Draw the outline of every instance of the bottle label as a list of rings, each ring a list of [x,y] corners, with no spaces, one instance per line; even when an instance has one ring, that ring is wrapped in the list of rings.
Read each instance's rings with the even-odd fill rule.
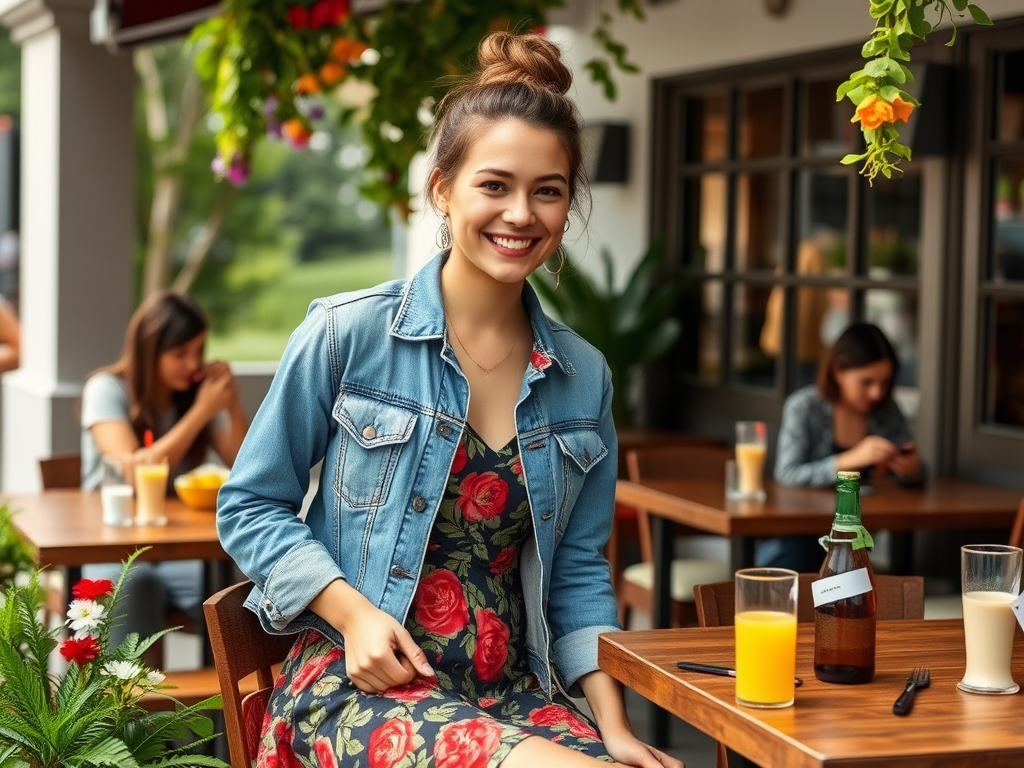
[[[1021,627],[1024,628],[1024,594],[1019,596],[1011,603],[1011,607]]]
[[[812,582],[811,587],[814,607],[816,607],[866,593],[872,591],[872,584],[866,567],[820,579]]]

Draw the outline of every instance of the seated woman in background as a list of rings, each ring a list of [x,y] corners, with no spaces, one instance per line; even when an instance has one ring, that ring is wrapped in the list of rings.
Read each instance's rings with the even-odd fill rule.
[[[790,395],[784,406],[777,447],[774,475],[779,484],[791,486],[833,487],[838,470],[860,471],[864,482],[869,481],[873,473],[892,472],[901,483],[913,484],[921,482],[922,468],[920,457],[905,420],[892,396],[893,383],[898,369],[898,361],[890,343],[880,329],[873,324],[859,323],[848,327],[836,341],[821,363],[817,384],[800,389]],[[755,558],[757,565],[786,567],[801,571],[817,571],[824,557],[814,536],[788,536],[760,541]]]
[[[92,374],[85,383],[82,398],[82,490],[94,490],[100,486],[103,455],[133,453],[139,450],[146,430],[151,430],[155,439],[151,449],[156,456],[166,457],[170,468],[168,490],[172,489],[173,478],[203,464],[211,447],[230,468],[248,428],[234,378],[225,362],[203,362],[208,321],[196,302],[183,294],[166,291],[151,295],[139,306],[129,322],[122,357],[115,363]],[[145,637],[161,629],[168,601],[184,611],[197,611],[202,599],[202,565],[200,560],[134,564],[128,589],[122,591],[126,624],[112,631],[112,640],[117,643],[130,631]],[[86,565],[83,571],[86,578],[117,578],[121,568],[119,564]]]

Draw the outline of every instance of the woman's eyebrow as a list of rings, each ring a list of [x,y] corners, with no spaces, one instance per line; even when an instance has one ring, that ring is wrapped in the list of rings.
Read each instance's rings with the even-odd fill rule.
[[[495,168],[481,168],[474,173],[479,174],[486,174],[509,179],[514,178],[514,174],[506,170]],[[560,181],[563,183],[568,184],[567,180],[562,174],[556,173],[539,176],[535,180],[535,182],[552,181]]]

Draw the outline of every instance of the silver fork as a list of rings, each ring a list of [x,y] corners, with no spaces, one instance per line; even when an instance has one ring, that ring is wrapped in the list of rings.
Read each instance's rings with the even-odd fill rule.
[[[911,675],[908,679],[904,690],[893,705],[893,713],[899,715],[907,715],[911,710],[913,705],[916,689],[929,687],[930,681],[930,673],[928,668],[923,667],[919,667],[914,669]]]

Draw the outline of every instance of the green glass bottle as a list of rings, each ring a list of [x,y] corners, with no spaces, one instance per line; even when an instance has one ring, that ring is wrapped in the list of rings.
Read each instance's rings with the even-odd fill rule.
[[[874,589],[874,576],[868,553],[874,543],[861,522],[859,485],[860,472],[839,472],[837,480],[836,514],[830,534],[820,539],[827,552],[817,580],[812,585],[815,608],[815,652],[814,667],[816,678],[826,682],[849,684],[867,683],[873,679],[875,665],[876,599]]]

